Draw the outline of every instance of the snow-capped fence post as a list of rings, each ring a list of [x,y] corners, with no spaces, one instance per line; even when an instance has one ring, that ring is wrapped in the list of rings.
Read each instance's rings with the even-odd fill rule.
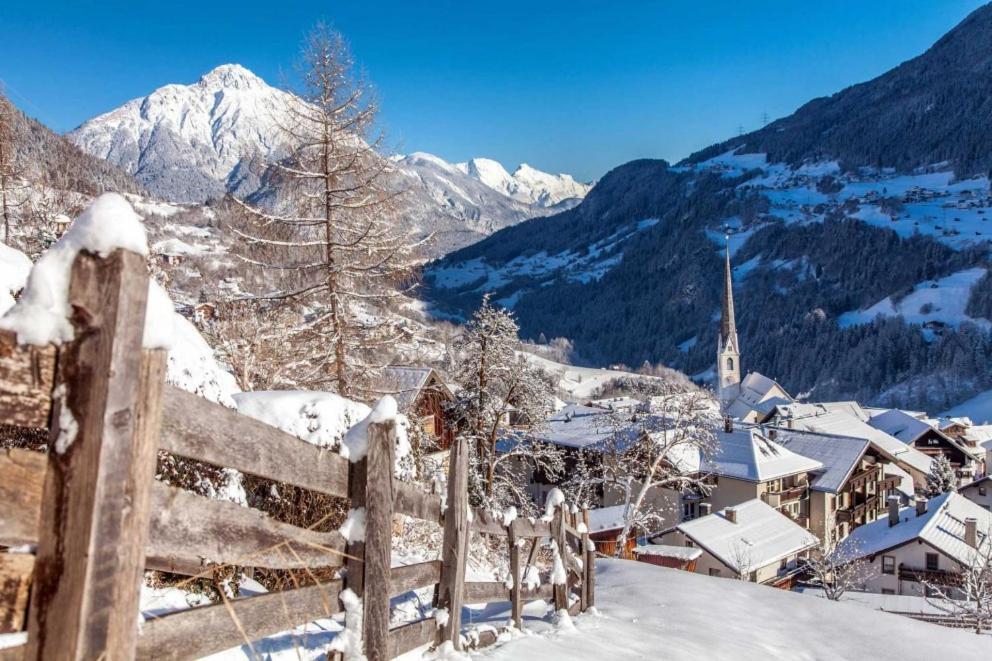
[[[514,519],[508,527],[508,537],[510,572],[512,582],[511,591],[511,613],[514,626],[518,629],[522,629],[522,610],[521,587],[523,580],[521,571],[519,538],[517,533],[521,519]]]
[[[165,352],[141,350],[149,285],[144,256],[119,249],[104,259],[83,251],[73,262],[69,295],[76,338],[60,350],[56,404],[51,417],[50,467],[45,476],[35,574],[29,611],[28,645],[24,659],[133,658],[138,634],[137,615],[149,526],[150,493],[155,471],[165,367]]]
[[[442,629],[442,641],[450,641],[456,649],[460,649],[461,610],[463,601],[469,533],[468,510],[468,451],[466,438],[460,437],[451,446],[446,509],[444,515],[444,532],[442,544],[442,568],[440,584],[439,606],[446,609],[448,614]]]
[[[344,588],[352,590],[359,597],[364,596],[364,580],[365,544],[364,537],[360,539],[350,539],[346,546],[345,569],[343,584]],[[366,507],[367,474],[368,455],[351,463],[348,470],[348,497],[352,511]]]
[[[364,652],[369,661],[389,660],[390,600],[391,592],[390,573],[393,507],[393,484],[396,428],[393,420],[370,424],[368,431],[368,450],[366,472],[367,476],[365,502],[364,622],[363,626]]]
[[[595,545],[591,540],[588,532],[590,524],[589,508],[583,508],[582,513],[586,531],[583,535],[582,542],[582,549],[584,557],[584,585],[585,605],[583,610],[594,607],[595,603],[595,564],[596,556]]]
[[[568,609],[568,576],[567,563],[566,510],[563,502],[556,509],[551,524],[551,535],[557,550],[556,567],[552,569],[553,581],[553,590],[555,611]],[[558,571],[557,563],[560,563],[562,576],[554,576]]]

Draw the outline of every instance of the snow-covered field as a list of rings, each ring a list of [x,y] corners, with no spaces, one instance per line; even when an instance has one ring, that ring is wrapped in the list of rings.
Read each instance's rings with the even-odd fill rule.
[[[576,401],[592,398],[598,389],[610,381],[622,377],[629,377],[639,379],[655,379],[659,378],[624,371],[601,368],[583,367],[559,363],[543,357],[524,352],[524,356],[531,364],[539,367],[558,378],[559,396],[567,395],[569,399]]]
[[[988,390],[980,393],[972,398],[940,414],[940,417],[968,417],[976,424],[985,424],[992,423],[992,390]]]
[[[540,621],[525,621],[524,629],[537,635],[523,635],[478,655],[483,658],[519,661],[630,659],[655,659],[678,660],[722,659],[766,661],[770,659],[817,660],[870,659],[874,661],[947,658],[986,658],[990,650],[988,640],[967,632],[932,625],[846,603],[835,603],[758,585],[688,573],[630,561],[597,560],[597,615],[587,614],[573,618],[574,630]],[[491,613],[494,624],[506,618],[505,612]]]
[[[846,312],[838,317],[838,324],[843,327],[869,323],[878,316],[902,316],[907,323],[920,324],[931,322],[938,322],[951,326],[957,326],[966,320],[988,329],[990,325],[988,320],[971,318],[965,312],[971,288],[987,271],[983,268],[973,268],[958,272],[937,280],[927,281],[917,284],[912,292],[897,302],[889,297],[864,310]]]

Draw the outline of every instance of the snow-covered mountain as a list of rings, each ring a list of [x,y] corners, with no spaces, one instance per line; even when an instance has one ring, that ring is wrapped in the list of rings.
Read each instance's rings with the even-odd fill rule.
[[[170,84],[157,89],[147,96],[134,99],[116,109],[89,120],[67,136],[87,153],[106,159],[128,171],[156,197],[179,203],[200,202],[245,184],[244,171],[253,158],[267,159],[277,155],[283,143],[276,118],[292,96],[270,86],[252,72],[237,64],[218,66],[191,85]]]
[[[226,191],[248,196],[261,187],[265,166],[286,149],[277,116],[295,97],[272,86],[239,64],[219,65],[191,85],[169,84],[90,120],[67,136],[85,151],[120,166],[157,197],[173,203],[195,203],[222,196]],[[436,234],[435,255],[475,242],[492,232],[527,219],[564,210],[578,203],[590,187],[565,174],[549,174],[523,164],[511,174],[497,161],[479,158],[454,165],[428,153],[392,157],[398,165],[397,187],[407,191],[401,216],[424,234]]]

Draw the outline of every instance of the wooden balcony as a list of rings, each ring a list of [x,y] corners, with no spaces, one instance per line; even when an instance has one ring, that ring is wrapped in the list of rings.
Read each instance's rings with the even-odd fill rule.
[[[767,491],[762,494],[762,498],[767,505],[777,508],[784,504],[803,499],[807,497],[807,493],[808,485],[799,485],[775,491]]]
[[[912,567],[900,563],[898,570],[899,579],[916,582],[920,582],[935,585],[956,585],[960,583],[961,577],[960,573],[940,569],[936,570],[929,570],[924,568]]]
[[[877,464],[869,468],[854,474],[848,481],[848,485],[850,489],[855,490],[860,489],[870,482],[878,481],[881,470],[881,466]]]
[[[858,518],[863,518],[869,510],[877,508],[878,499],[877,495],[871,495],[862,503],[853,505],[847,508],[843,509],[837,511],[837,520],[843,522],[856,522]]]

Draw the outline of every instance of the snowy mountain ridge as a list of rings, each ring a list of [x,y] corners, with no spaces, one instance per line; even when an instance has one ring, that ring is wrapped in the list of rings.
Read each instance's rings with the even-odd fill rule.
[[[192,85],[168,84],[84,123],[66,136],[87,153],[112,162],[131,174],[157,198],[180,204],[199,203],[232,192],[243,196],[257,192],[263,185],[264,169],[286,149],[278,115],[297,97],[271,86],[243,66],[227,63],[208,72]],[[523,163],[511,175],[497,161],[479,158],[455,165],[431,154],[421,153],[391,157],[398,167],[397,189],[407,190],[403,217],[424,234],[438,234],[437,254],[467,245],[497,230],[531,218],[567,209],[579,202],[591,187],[566,174],[548,174]]]

